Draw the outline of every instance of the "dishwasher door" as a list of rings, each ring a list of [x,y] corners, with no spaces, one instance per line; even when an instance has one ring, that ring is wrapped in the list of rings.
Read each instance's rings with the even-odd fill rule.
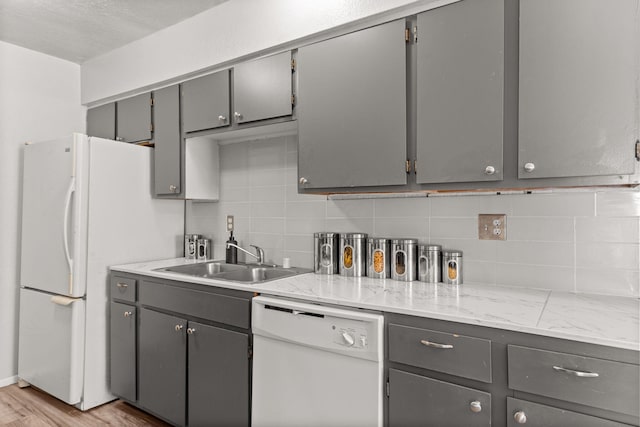
[[[252,329],[254,336],[253,355],[252,404],[252,425],[265,427],[288,426],[382,426],[383,370],[383,315],[340,309],[269,297],[257,297],[253,299],[252,316]]]

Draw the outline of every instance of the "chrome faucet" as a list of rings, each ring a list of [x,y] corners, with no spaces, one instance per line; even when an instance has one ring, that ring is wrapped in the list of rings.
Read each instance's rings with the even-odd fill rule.
[[[255,258],[256,258],[257,262],[258,265],[262,265],[264,261],[264,253],[263,249],[255,245],[249,245],[252,247],[256,249],[256,254],[254,254],[235,244],[227,242],[226,245],[227,248],[232,247],[234,247],[243,252]]]

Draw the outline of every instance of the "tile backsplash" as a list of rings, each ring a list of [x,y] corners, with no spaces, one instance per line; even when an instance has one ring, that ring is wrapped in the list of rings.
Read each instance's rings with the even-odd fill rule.
[[[213,257],[224,259],[226,237],[226,215],[235,215],[235,238],[243,248],[253,244],[263,247],[268,261],[281,264],[284,256],[290,258],[292,265],[311,268],[313,264],[313,233],[319,231],[362,232],[379,237],[413,237],[424,243],[433,243],[463,251],[465,284],[476,282],[512,286],[640,297],[640,191],[623,189],[611,190],[598,189],[528,194],[431,196],[415,198],[333,199],[318,195],[301,195],[297,193],[297,136],[286,136],[220,146],[220,202],[187,202],[187,232],[204,234],[213,239]],[[477,217],[479,213],[507,214],[507,241],[479,241],[477,235]]]

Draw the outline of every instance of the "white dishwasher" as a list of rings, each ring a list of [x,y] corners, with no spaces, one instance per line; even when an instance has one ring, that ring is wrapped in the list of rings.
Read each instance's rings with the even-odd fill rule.
[[[252,405],[252,426],[276,427],[282,426],[382,426],[383,372],[383,315],[330,307],[277,298],[260,296],[253,299],[252,312],[253,352]]]

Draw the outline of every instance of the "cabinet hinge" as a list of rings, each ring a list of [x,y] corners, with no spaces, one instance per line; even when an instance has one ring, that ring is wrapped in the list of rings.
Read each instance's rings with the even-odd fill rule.
[[[417,174],[417,160],[414,160],[414,166],[413,164],[414,173]]]
[[[411,162],[408,158],[406,161],[405,168],[406,173],[409,174],[411,170]]]
[[[635,154],[636,160],[640,161],[640,140],[637,140],[636,143],[635,150]]]
[[[291,60],[291,70],[294,71],[296,70],[296,61],[293,57]]]
[[[418,30],[417,26],[414,26],[413,29],[413,42],[416,43],[418,42]]]
[[[390,384],[387,380],[386,385],[386,396],[389,397],[390,395]]]
[[[153,132],[154,131],[154,127],[153,124],[150,124],[150,129],[149,127],[150,132]]]
[[[150,106],[152,106],[153,108],[154,104],[154,99],[152,96],[150,99]]]
[[[407,42],[407,44],[410,40],[410,30],[409,28],[405,28],[405,42]]]
[[[291,95],[291,102],[292,106],[295,106],[295,95]]]
[[[252,359],[252,349],[250,346],[248,349],[248,359]]]

